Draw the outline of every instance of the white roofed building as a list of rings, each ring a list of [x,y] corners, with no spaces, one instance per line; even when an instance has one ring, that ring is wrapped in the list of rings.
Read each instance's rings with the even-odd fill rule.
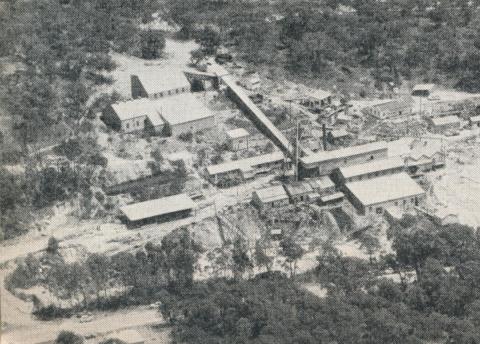
[[[386,159],[388,156],[388,150],[387,143],[383,141],[376,142],[329,151],[323,151],[308,155],[300,158],[300,175],[303,177],[311,177],[324,175],[328,175],[337,168],[354,165],[376,160]]]
[[[461,126],[461,121],[459,117],[452,115],[450,116],[429,118],[429,130],[434,133],[439,134],[444,133],[448,131],[458,131]]]
[[[292,203],[307,202],[319,196],[319,194],[315,192],[310,183],[301,181],[299,181],[283,185]]]
[[[353,206],[357,209],[359,214],[364,215],[383,214],[384,210],[391,207],[394,207],[404,212],[422,204],[425,200],[426,196],[425,191],[409,176],[404,172],[396,174],[383,176],[382,177],[349,183],[345,184],[345,192]]]
[[[190,216],[192,211],[196,206],[192,199],[184,193],[171,196],[132,204],[121,207],[120,210],[124,219],[128,226],[135,227],[157,222],[162,222]]]
[[[273,171],[282,169],[288,161],[286,161],[284,154],[280,151],[276,151],[271,153],[239,160],[231,161],[215,165],[208,166],[206,170],[210,181],[216,185],[222,186],[226,186],[238,183],[239,181],[254,178],[256,174],[268,173]]]
[[[480,115],[476,115],[478,116],[473,116],[469,118],[469,123],[471,127],[480,127]]]
[[[226,132],[226,134],[228,138],[229,144],[233,151],[243,150],[244,149],[248,149],[249,147],[249,137],[250,135],[248,131],[243,128],[238,128],[236,129],[230,130]]]
[[[351,134],[345,129],[336,129],[332,130],[327,133],[327,137],[328,141],[334,144],[340,143],[345,141],[346,140],[351,137]]]
[[[370,179],[386,175],[398,173],[405,171],[405,162],[400,156],[387,159],[377,160],[361,164],[338,168],[334,173],[335,179],[338,184],[343,184],[357,181]]]
[[[168,123],[170,134],[173,136],[177,136],[183,133],[190,132],[194,132],[215,127],[215,118],[213,112],[199,99],[192,93],[172,96],[153,101],[155,107],[164,122]]]
[[[259,73],[249,73],[243,77],[241,81],[241,85],[243,86],[247,89],[253,91],[255,91],[259,89],[261,85],[261,80],[258,74]]]
[[[267,209],[280,207],[289,205],[289,199],[287,194],[285,190],[282,185],[276,185],[256,190],[252,194],[252,203],[260,209]]]
[[[413,103],[412,98],[401,98],[399,99],[395,99],[382,103],[373,105],[368,108],[368,112],[373,116],[380,119],[389,119],[398,117],[407,116],[412,114],[413,107]]]
[[[156,99],[178,94],[190,92],[191,86],[183,71],[169,69],[167,68],[159,72],[152,74],[147,74],[131,75],[131,90],[133,98],[145,98]]]
[[[322,176],[317,178],[308,180],[309,183],[313,189],[315,191],[320,194],[327,194],[335,192],[335,185],[333,181],[331,180],[329,176]]]
[[[320,201],[322,205],[343,200],[344,196],[342,192],[337,191],[334,183],[329,176],[322,176],[317,178],[307,180],[307,181],[319,197],[319,201]]]
[[[136,99],[136,100],[114,103],[107,107],[102,114],[102,120],[109,126],[116,130],[128,133],[143,131],[148,128],[152,128],[155,133],[160,133],[163,129],[164,125],[164,121],[159,115],[154,104],[148,99]]]
[[[332,93],[328,91],[320,90],[322,89],[318,89],[308,93],[305,97],[304,95],[302,102],[301,100],[302,105],[306,106],[310,108],[319,108],[331,105],[332,101]]]
[[[170,162],[175,163],[181,161],[189,168],[193,168],[194,161],[194,157],[192,153],[187,150],[181,150],[183,151],[179,151],[168,154],[166,157]]]
[[[337,115],[336,119],[336,123],[341,124],[350,124],[353,120],[353,116],[345,114],[346,113],[341,113]]]
[[[164,133],[167,135],[177,136],[182,133],[198,131],[211,128],[215,126],[215,117],[212,111],[193,93],[187,93],[185,94],[172,96],[154,100],[144,98],[111,104],[103,113],[102,118],[106,124],[115,129],[125,132],[137,132],[150,129],[156,134]]]

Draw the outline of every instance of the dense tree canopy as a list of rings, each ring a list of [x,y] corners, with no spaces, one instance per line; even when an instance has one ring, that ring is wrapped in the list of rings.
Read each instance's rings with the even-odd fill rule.
[[[29,214],[24,211],[28,209],[27,184],[25,180],[22,176],[15,175],[9,172],[4,168],[0,168],[0,189],[2,193],[2,197],[0,197],[0,239],[7,239],[26,231],[29,218]]]
[[[247,61],[285,68],[297,76],[326,78],[336,74],[340,78],[348,78],[352,67],[369,71],[379,86],[383,82],[401,82],[401,77],[419,80],[440,81],[446,79],[461,88],[470,91],[479,90],[479,64],[480,46],[477,35],[480,19],[479,2],[463,0],[445,1],[426,0],[422,1],[376,0],[281,1],[272,3],[189,0],[180,2],[171,0],[169,6],[172,17],[180,23],[189,37],[199,35],[201,26],[216,24],[220,29],[222,43],[232,45]]]
[[[162,295],[161,312],[174,326],[173,338],[182,343],[358,343],[365,344],[402,343],[480,343],[480,333],[478,329],[480,304],[480,289],[476,283],[480,277],[480,240],[472,228],[459,225],[437,226],[427,219],[406,216],[390,230],[394,252],[387,257],[381,257],[377,265],[359,258],[345,257],[329,242],[324,245],[318,257],[318,266],[312,271],[293,280],[281,274],[272,272],[261,273],[252,279],[217,279],[195,283],[191,287]],[[305,280],[318,282],[329,291],[325,297],[319,298],[303,290],[301,283]],[[398,281],[385,272],[391,267],[394,271],[413,274],[416,278]],[[259,267],[264,264],[263,258],[258,261]]]
[[[87,102],[95,86],[113,82],[106,74],[116,67],[109,54],[112,50],[149,58],[158,58],[165,44],[163,34],[155,31],[141,31],[139,24],[150,17],[157,6],[153,0],[131,1],[94,0],[82,1],[68,1],[15,1],[5,2],[1,9],[6,13],[1,15],[0,27],[9,27],[2,34],[8,33],[0,48],[0,55],[5,56],[18,68],[2,82],[4,101],[8,111],[14,118],[19,137],[26,143],[35,142],[38,134],[48,132],[50,126],[58,121],[60,116],[73,120],[80,120],[88,111]]]

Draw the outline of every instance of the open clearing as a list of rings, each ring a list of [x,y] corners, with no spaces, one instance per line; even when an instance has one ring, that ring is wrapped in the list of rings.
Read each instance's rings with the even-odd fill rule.
[[[39,343],[47,342],[54,339],[58,333],[63,330],[71,330],[84,336],[99,335],[99,330],[103,333],[108,333],[124,329],[138,327],[146,327],[149,325],[159,325],[164,322],[157,309],[149,309],[146,307],[137,307],[114,312],[103,312],[93,313],[93,321],[81,323],[80,319],[73,317],[69,319],[45,322],[35,321],[25,324],[16,324],[16,331],[5,331],[2,335],[2,344]],[[161,343],[158,340],[154,343]]]
[[[131,98],[130,76],[133,74],[158,74],[167,69],[175,71],[183,71],[190,62],[190,52],[198,47],[194,41],[178,41],[167,38],[163,57],[156,60],[147,60],[127,55],[115,53],[112,54],[113,61],[117,64],[117,68],[110,75],[115,79],[112,85],[101,88],[99,92],[109,92],[116,91],[126,98]]]
[[[446,164],[446,168],[428,175],[428,179],[433,184],[428,193],[432,206],[436,210],[442,211],[445,214],[452,214],[457,215],[460,223],[476,227],[480,226],[480,177],[479,173],[480,169],[480,140],[476,137],[449,144],[448,154]]]

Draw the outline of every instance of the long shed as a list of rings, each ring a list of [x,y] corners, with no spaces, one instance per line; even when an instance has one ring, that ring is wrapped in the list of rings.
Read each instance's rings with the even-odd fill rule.
[[[337,168],[359,164],[379,159],[384,159],[388,157],[388,147],[386,142],[381,141],[360,145],[329,151],[323,151],[308,155],[304,157],[300,158],[300,175],[303,177],[312,177],[322,175],[328,175]]]
[[[348,183],[345,186],[345,191],[351,203],[358,211],[360,215],[379,214],[383,214],[384,210],[391,207],[404,211],[420,205],[424,201],[426,194],[424,190],[409,176],[404,172],[398,174],[382,176],[378,178]]]
[[[124,206],[120,208],[123,218],[128,226],[133,227],[138,227],[147,224],[169,221],[190,216],[196,206],[192,199],[185,194],[179,194],[171,196],[137,203]]]

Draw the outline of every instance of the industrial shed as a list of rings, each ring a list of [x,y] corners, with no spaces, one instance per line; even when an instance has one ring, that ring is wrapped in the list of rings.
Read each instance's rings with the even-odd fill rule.
[[[155,106],[162,119],[168,124],[170,133],[173,136],[177,136],[183,133],[192,132],[196,132],[202,130],[211,128],[215,126],[215,116],[197,96],[191,93],[184,94],[167,97],[154,101]]]
[[[292,203],[305,202],[309,201],[314,193],[315,193],[311,185],[307,182],[294,182],[289,184],[285,184],[285,189]],[[318,192],[317,195],[318,197]]]
[[[387,143],[382,141],[361,145],[348,147],[331,151],[322,151],[300,158],[300,175],[303,177],[311,177],[324,175],[328,175],[337,168],[364,163],[370,161],[384,159],[388,157],[388,148]]]
[[[329,194],[335,192],[335,185],[331,179],[327,176],[324,176],[313,179],[309,179],[308,182],[315,192],[320,193],[318,194],[324,195]]]
[[[120,208],[123,218],[129,227],[138,227],[147,224],[169,221],[190,216],[192,212],[195,208],[195,204],[191,198],[185,194],[178,194],[176,195],[166,197],[128,205]]]
[[[137,99],[128,101],[113,103],[104,110],[102,114],[102,120],[110,127],[116,130],[128,133],[137,132],[141,132],[147,129],[151,129],[156,133],[162,132],[165,123],[159,115],[154,103],[147,99]]]
[[[427,83],[429,84],[418,84],[414,86],[412,92],[412,96],[424,97],[428,97],[432,94],[433,90],[434,92],[435,84]]]
[[[285,206],[289,204],[289,198],[282,185],[276,185],[256,190],[252,194],[252,203],[260,209],[264,209],[280,207]]]
[[[227,131],[226,133],[230,147],[235,151],[237,151],[250,148],[249,147],[249,137],[250,135],[248,131],[243,128],[238,128]]]
[[[191,86],[187,78],[183,72],[169,69],[166,69],[154,74],[131,75],[131,92],[133,98],[145,98],[156,99],[178,94],[190,92]]]
[[[476,115],[478,116],[473,116],[469,118],[469,125],[472,127],[480,127],[480,115]]]
[[[343,184],[363,180],[370,179],[385,175],[399,173],[405,170],[405,164],[402,158],[398,157],[393,157],[393,158],[378,160],[361,164],[340,168],[334,171],[334,178],[338,184]]]
[[[440,134],[444,133],[448,131],[457,131],[460,129],[461,123],[460,118],[456,116],[452,115],[450,116],[440,117],[436,117],[430,118],[429,127],[430,131],[434,133]]]
[[[272,153],[251,157],[246,159],[231,161],[219,164],[207,166],[207,171],[210,181],[216,185],[225,186],[232,185],[232,181],[234,183],[242,180],[254,178],[256,174],[268,173],[276,169],[282,169],[288,162],[285,158],[284,154],[280,151],[277,151]]]
[[[148,130],[152,133],[157,134],[163,133],[175,136],[188,132],[194,132],[215,127],[215,119],[214,115],[203,102],[191,93],[186,93],[154,100],[144,98],[111,104],[103,113],[102,118],[107,125],[115,129],[125,132],[137,132]]]
[[[369,180],[352,182],[345,185],[345,191],[352,205],[357,209],[359,214],[364,215],[376,214],[381,215],[386,208],[394,207],[402,211],[406,211],[420,205],[425,199],[425,191],[410,177],[404,172],[397,174],[384,176]]]
[[[404,116],[412,114],[413,102],[411,98],[401,98],[399,99],[393,99],[386,102],[374,105],[369,108],[370,113],[375,117],[381,119],[387,119]]]

